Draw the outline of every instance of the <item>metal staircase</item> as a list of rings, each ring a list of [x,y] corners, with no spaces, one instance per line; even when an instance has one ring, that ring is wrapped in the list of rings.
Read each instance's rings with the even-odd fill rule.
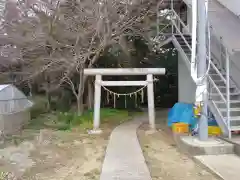
[[[209,98],[208,103],[209,109],[215,117],[219,125],[222,129],[224,134],[230,138],[233,131],[240,131],[240,90],[232,79],[229,72],[229,62],[230,64],[229,56],[226,49],[224,59],[226,66],[221,65],[220,60],[214,56],[213,52],[211,52],[212,56],[210,62],[210,69],[208,79],[208,94]],[[187,66],[190,71],[191,51],[191,34],[188,29],[188,28],[183,22],[178,14],[172,8],[172,19],[171,17],[172,24],[173,42],[179,53],[185,61]],[[221,43],[220,39],[218,43]],[[215,34],[211,34],[212,36]]]
[[[227,90],[226,81],[227,77],[226,76],[226,72],[222,71],[218,71],[222,68],[217,67],[217,63],[211,66],[216,68],[211,68],[209,76],[209,107],[214,114],[217,119],[219,124],[221,124],[220,120],[221,121],[223,121],[223,125],[221,125],[221,127],[230,132],[232,131],[236,131],[240,130],[240,91],[239,89],[234,82],[230,76],[229,97],[229,102],[230,106],[231,107],[227,108]],[[228,108],[229,110],[230,116],[228,120],[227,114]],[[226,127],[222,126],[225,124],[227,124],[227,126]]]

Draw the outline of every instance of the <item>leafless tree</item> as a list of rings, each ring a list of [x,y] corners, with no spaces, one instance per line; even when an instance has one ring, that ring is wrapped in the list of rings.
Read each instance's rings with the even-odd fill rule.
[[[8,13],[5,14],[4,29],[10,43],[19,50],[24,74],[30,79],[34,78],[43,73],[48,77],[48,82],[58,87],[63,84],[68,84],[76,98],[79,116],[83,111],[83,96],[85,84],[87,78],[83,73],[84,68],[92,68],[102,54],[107,51],[112,47],[117,45],[122,48],[125,53],[129,53],[127,38],[129,36],[140,36],[148,40],[151,29],[148,23],[152,22],[152,18],[156,13],[156,5],[157,1],[141,0],[71,0],[59,1],[61,0],[41,1],[26,0],[17,2],[16,9],[16,14],[12,15]],[[78,84],[73,81],[73,77],[77,75]],[[163,8],[169,4],[163,2]]]

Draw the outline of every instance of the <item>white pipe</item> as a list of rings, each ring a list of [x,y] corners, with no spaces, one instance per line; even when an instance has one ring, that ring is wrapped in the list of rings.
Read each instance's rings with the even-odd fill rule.
[[[226,88],[227,100],[227,119],[228,131],[229,129],[228,134],[228,135],[231,140],[231,126],[230,122],[231,124],[230,120],[231,122],[230,117],[231,117],[230,110],[230,80],[229,73],[230,75],[229,68],[230,64],[229,63],[229,57],[228,53],[226,53],[226,79],[227,83],[226,86],[227,90]],[[227,52],[227,50],[225,51]]]
[[[206,76],[207,76],[209,72],[211,64],[211,38],[210,25],[208,17],[209,0],[205,0],[206,13],[207,21],[207,25],[208,39],[208,65],[206,73],[205,77]]]
[[[198,10],[197,5],[198,7],[197,0],[193,0],[192,3],[192,46],[191,63],[191,76],[194,81],[195,82],[197,86],[201,86],[203,82],[203,81],[206,77],[207,76],[210,69],[211,54],[210,47],[210,34],[209,21],[208,24],[208,41],[209,45],[208,58],[208,66],[205,75],[201,76],[203,77],[198,77],[197,72],[196,56],[197,52],[196,50],[197,46],[197,14]],[[206,11],[206,15],[208,12],[208,0],[205,0]],[[206,17],[208,17],[207,15]]]
[[[195,83],[197,84],[198,80],[197,76],[196,63],[196,55],[197,39],[197,0],[193,0],[192,3],[192,45],[191,62],[191,76]]]

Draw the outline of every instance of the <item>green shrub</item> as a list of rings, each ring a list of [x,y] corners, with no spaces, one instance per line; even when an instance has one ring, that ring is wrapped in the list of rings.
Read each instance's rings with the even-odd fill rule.
[[[93,112],[91,109],[90,111],[86,111],[82,116],[80,116],[75,112],[70,112],[72,111],[66,112],[57,112],[56,117],[58,126],[58,130],[68,130],[74,127],[79,127],[85,129],[91,129],[93,125]],[[101,109],[101,122],[104,123],[109,123],[113,122],[118,123],[122,123],[125,121],[131,116],[128,111],[112,109]]]
[[[55,106],[56,110],[64,112],[66,112],[70,110],[72,102],[72,92],[68,90],[64,89],[63,88],[61,95],[62,96],[57,97],[55,100]]]
[[[68,124],[62,124],[64,125],[59,125],[58,128],[58,130],[63,131],[70,130],[71,126]]]
[[[57,115],[57,117],[58,121],[63,123],[68,124],[74,125],[77,124],[81,124],[81,115],[80,117],[77,113],[67,112],[59,112]]]

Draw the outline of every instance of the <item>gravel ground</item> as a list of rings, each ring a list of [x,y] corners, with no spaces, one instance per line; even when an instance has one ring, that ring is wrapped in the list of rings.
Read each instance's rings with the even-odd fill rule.
[[[151,172],[152,180],[217,180],[217,178],[205,169],[201,167],[190,158],[186,155],[179,152],[176,147],[175,143],[172,137],[171,132],[166,126],[166,111],[157,114],[158,119],[157,120],[158,125],[157,126],[158,131],[153,134],[149,134],[147,130],[148,130],[148,126],[146,123],[139,128],[138,133],[139,140],[142,147],[143,152],[150,171]]]

